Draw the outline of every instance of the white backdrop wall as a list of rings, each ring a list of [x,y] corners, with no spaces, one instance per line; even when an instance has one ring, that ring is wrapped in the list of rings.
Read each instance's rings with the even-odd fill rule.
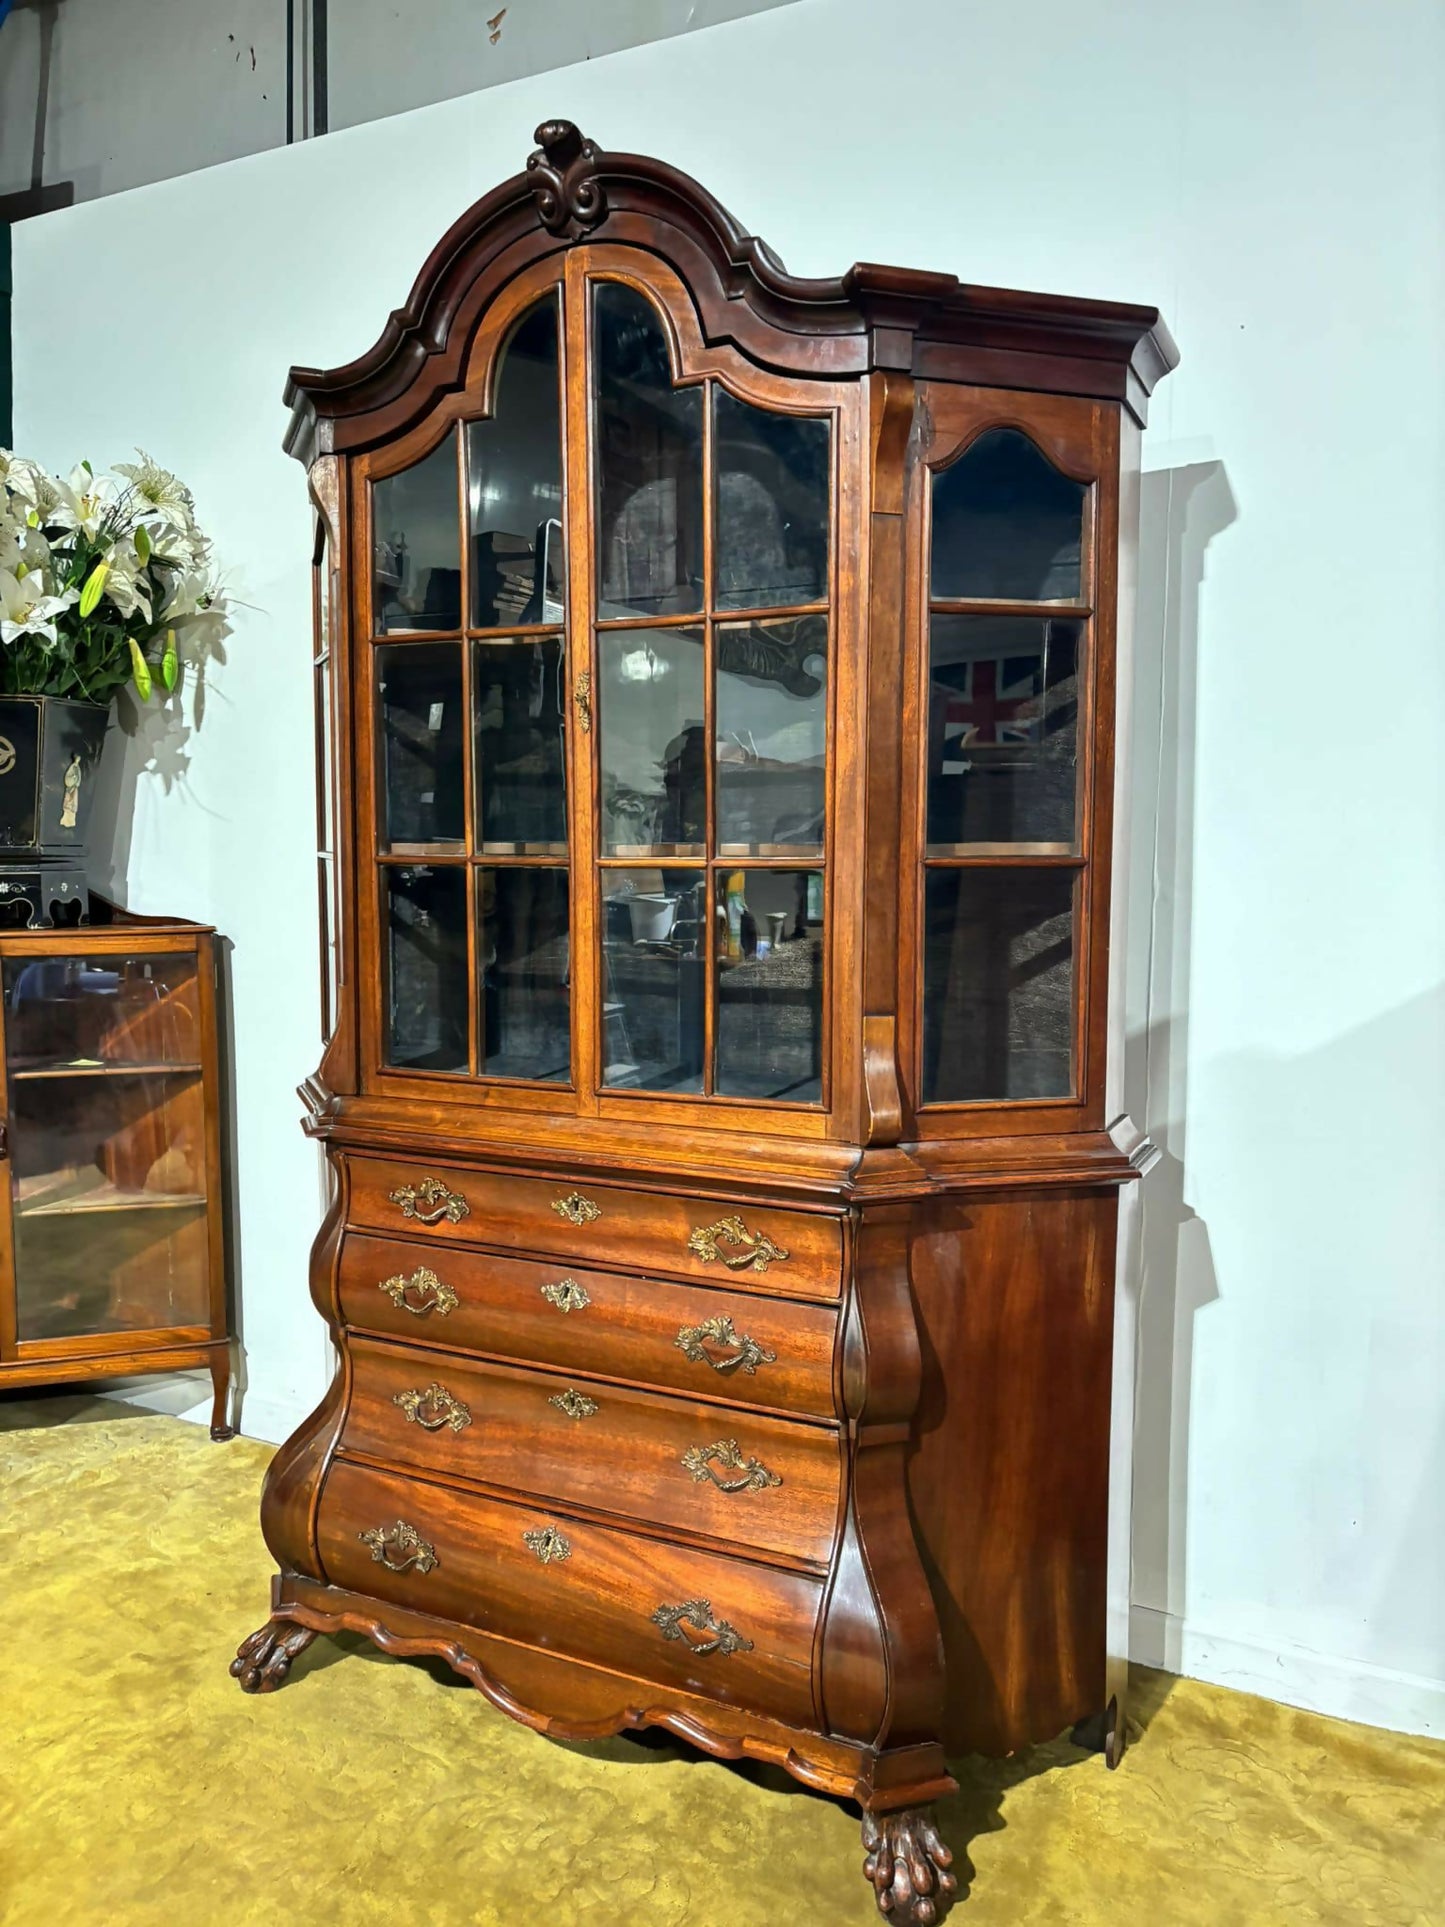
[[[112,871],[133,905],[211,919],[234,941],[236,1127],[248,1431],[277,1437],[324,1389],[328,1354],[303,1281],[320,1199],[315,1160],[299,1138],[294,1085],[317,1059],[308,650],[308,515],[302,472],[279,451],[287,364],[334,365],[368,347],[438,235],[469,202],[518,166],[542,117],[569,115],[605,145],[657,153],[698,175],[800,274],[832,274],[858,258],[953,270],[972,280],[1161,304],[1184,352],[1157,398],[1146,449],[1128,982],[1129,1097],[1165,1152],[1144,1206],[1132,1595],[1136,1655],[1339,1713],[1440,1732],[1445,1704],[1445,1208],[1445,819],[1442,648],[1445,17],[1432,0],[1199,8],[1124,0],[1087,14],[1064,0],[983,9],[948,0],[803,0],[801,4],[39,219],[15,232],[17,442],[46,461],[114,460],[139,441],[189,478],[244,603],[232,641],[181,730],[148,722],[111,750],[107,781],[135,807]]]

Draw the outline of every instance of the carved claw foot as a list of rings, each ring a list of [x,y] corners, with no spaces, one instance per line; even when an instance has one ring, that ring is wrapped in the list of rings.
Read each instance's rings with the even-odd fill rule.
[[[919,1927],[930,1927],[947,1913],[958,1883],[950,1870],[953,1858],[927,1812],[915,1809],[879,1816],[864,1813],[862,1825],[863,1843],[867,1852],[863,1871],[874,1887],[879,1913],[899,1923],[910,1922]]]
[[[229,1668],[230,1674],[237,1679],[243,1691],[250,1693],[274,1691],[286,1681],[292,1661],[317,1637],[311,1629],[286,1621],[272,1621],[251,1635],[243,1642]]]

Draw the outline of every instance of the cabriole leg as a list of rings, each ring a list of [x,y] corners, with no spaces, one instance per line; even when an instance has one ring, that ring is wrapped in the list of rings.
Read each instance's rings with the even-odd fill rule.
[[[863,1814],[862,1835],[866,1853],[864,1873],[874,1888],[879,1912],[894,1923],[916,1923],[918,1927],[931,1927],[946,1915],[956,1891],[956,1881],[951,1871],[953,1855],[940,1839],[930,1809],[911,1809],[883,1815]]]
[[[230,1396],[232,1380],[232,1367],[231,1348],[228,1346],[211,1352],[210,1369],[213,1382],[213,1406],[210,1424],[210,1435],[213,1441],[226,1441],[235,1437],[234,1428],[230,1421]]]
[[[292,1662],[317,1636],[312,1629],[284,1620],[273,1620],[244,1640],[228,1670],[246,1693],[273,1692],[285,1682]]]

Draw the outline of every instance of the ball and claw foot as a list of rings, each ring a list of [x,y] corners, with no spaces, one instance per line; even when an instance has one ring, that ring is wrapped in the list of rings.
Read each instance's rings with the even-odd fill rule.
[[[926,1811],[908,1810],[879,1816],[864,1813],[862,1827],[863,1843],[867,1852],[863,1870],[874,1888],[879,1913],[896,1922],[928,1927],[944,1918],[958,1886],[951,1869],[953,1857]]]
[[[272,1621],[251,1635],[243,1642],[228,1669],[246,1693],[273,1692],[286,1681],[292,1661],[317,1637],[312,1629],[285,1621]]]

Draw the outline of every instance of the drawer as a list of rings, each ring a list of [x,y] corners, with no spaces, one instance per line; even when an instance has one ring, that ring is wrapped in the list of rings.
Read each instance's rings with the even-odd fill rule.
[[[834,1537],[841,1477],[839,1437],[834,1431],[581,1379],[448,1358],[440,1354],[352,1339],[353,1379],[341,1449],[441,1474],[455,1473],[541,1497],[709,1536],[743,1547],[791,1556],[827,1568]]]
[[[329,1582],[358,1593],[804,1725],[816,1725],[810,1659],[823,1586],[818,1580],[572,1520],[550,1513],[336,1460],[326,1481],[317,1518],[322,1559]]]
[[[655,1387],[825,1418],[836,1416],[832,1367],[838,1316],[832,1308],[743,1295],[550,1262],[498,1257],[459,1246],[443,1251],[410,1241],[346,1234],[341,1261],[342,1319],[353,1328],[627,1380]]]
[[[363,1227],[431,1238],[449,1244],[481,1244],[505,1251],[552,1253],[574,1262],[668,1272],[703,1281],[726,1281],[752,1292],[838,1299],[841,1280],[841,1221],[838,1217],[763,1209],[705,1200],[452,1167],[431,1162],[350,1158],[350,1222]]]

